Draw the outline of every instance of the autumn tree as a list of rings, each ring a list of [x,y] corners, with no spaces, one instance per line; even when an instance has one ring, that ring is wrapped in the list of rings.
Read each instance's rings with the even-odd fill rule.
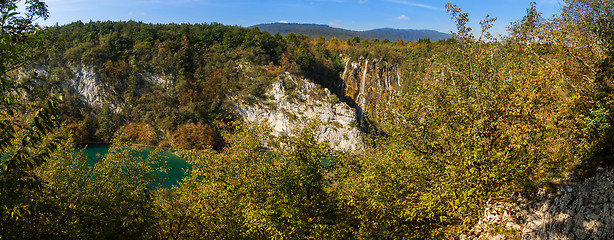
[[[213,127],[207,125],[203,125],[199,123],[196,124],[192,123],[187,123],[178,127],[173,133],[173,145],[178,148],[183,149],[202,149],[209,148],[213,146],[217,146],[220,142],[220,137]]]
[[[130,123],[127,125],[122,127],[116,134],[117,140],[128,143],[133,143],[146,145],[151,146],[155,146],[159,139],[158,135],[155,128],[149,124],[135,123]]]

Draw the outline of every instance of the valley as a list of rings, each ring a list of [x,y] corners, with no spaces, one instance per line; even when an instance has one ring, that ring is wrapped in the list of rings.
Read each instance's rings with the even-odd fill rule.
[[[614,40],[611,26],[613,5],[603,1],[568,1],[559,14],[544,19],[532,3],[522,18],[509,24],[507,35],[496,38],[489,32],[495,19],[487,17],[480,22],[481,32],[471,29],[467,13],[451,3],[445,7],[457,27],[452,36],[432,31],[377,30],[365,32],[347,31],[314,24],[269,24],[246,28],[215,23],[147,23],[136,21],[79,21],[51,27],[37,26],[34,17],[46,18],[47,8],[43,1],[32,0],[23,14],[17,11],[17,1],[0,2],[0,50],[0,239],[468,239],[518,239],[607,237],[613,223],[599,206],[610,206],[609,189],[593,187],[598,180],[611,178],[614,140],[612,65]],[[395,19],[408,20],[406,14]]]

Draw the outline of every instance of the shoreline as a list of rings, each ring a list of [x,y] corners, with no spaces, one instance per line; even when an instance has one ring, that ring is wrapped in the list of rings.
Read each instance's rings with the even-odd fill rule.
[[[176,153],[184,151],[184,150],[173,148],[169,147],[157,146],[142,144],[129,144],[130,146],[134,146],[143,148],[158,149],[162,149],[175,154]],[[78,147],[83,147],[87,146],[91,144],[98,145],[110,145],[113,143],[103,142],[86,142],[84,143],[75,143],[75,146]]]

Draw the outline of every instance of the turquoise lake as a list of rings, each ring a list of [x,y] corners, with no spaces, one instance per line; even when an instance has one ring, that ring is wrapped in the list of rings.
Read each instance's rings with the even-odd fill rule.
[[[165,152],[161,153],[166,156],[167,166],[169,169],[166,175],[162,176],[166,179],[163,183],[163,187],[170,188],[178,185],[178,181],[182,179],[185,171],[191,168],[190,164],[187,163],[185,159],[181,158],[174,154],[170,152]],[[108,153],[109,148],[109,144],[88,144],[86,148],[81,148],[88,158],[88,162],[93,163],[97,161],[97,154],[103,155]],[[146,148],[141,148],[141,150],[138,154],[145,157],[153,150]]]

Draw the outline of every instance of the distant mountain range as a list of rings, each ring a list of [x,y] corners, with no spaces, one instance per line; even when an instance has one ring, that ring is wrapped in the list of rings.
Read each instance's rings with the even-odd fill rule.
[[[436,41],[440,39],[445,39],[453,37],[451,34],[444,33],[432,30],[395,29],[389,28],[376,29],[365,31],[356,31],[331,27],[327,25],[311,24],[283,23],[273,23],[269,24],[260,24],[251,27],[256,27],[262,31],[266,31],[272,34],[278,33],[284,36],[290,33],[301,34],[312,38],[316,38],[322,36],[329,40],[334,37],[338,39],[351,39],[357,36],[362,40],[376,38],[382,40],[387,39],[390,41],[396,41],[400,39],[404,41],[410,41],[414,42],[420,39],[424,39],[428,38],[432,41]]]

